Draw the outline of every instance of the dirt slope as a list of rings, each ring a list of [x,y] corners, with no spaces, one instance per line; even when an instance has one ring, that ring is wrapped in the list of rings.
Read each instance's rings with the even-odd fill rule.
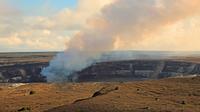
[[[1,84],[0,88],[0,112],[59,112],[200,112],[200,76],[195,78],[176,78],[171,79],[146,81],[141,82],[111,83],[94,83],[60,84],[29,84],[20,86],[16,85],[11,86],[9,85]]]

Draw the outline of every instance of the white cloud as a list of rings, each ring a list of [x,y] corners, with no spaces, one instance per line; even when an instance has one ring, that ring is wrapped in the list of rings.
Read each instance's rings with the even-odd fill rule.
[[[95,42],[95,46],[101,42],[109,44],[115,42],[115,45],[109,46],[113,49],[145,49],[143,50],[154,49],[165,50],[171,48],[176,50],[180,49],[191,50],[200,50],[197,43],[200,43],[199,34],[200,25],[198,16],[193,17],[194,12],[199,13],[199,8],[195,7],[199,4],[199,0],[194,0],[190,1],[186,0],[181,0],[182,7],[180,4],[180,0],[157,0],[141,1],[139,5],[137,0],[79,0],[77,8],[73,9],[64,9],[50,16],[25,16],[17,9],[11,6],[7,3],[1,1],[0,6],[0,50],[5,49],[8,51],[13,47],[23,50],[25,46],[26,49],[49,50],[62,50],[68,45],[66,45],[76,32],[85,31],[90,33],[86,36],[91,36],[90,32],[100,34],[98,38],[99,42],[94,40],[86,39],[90,43]],[[102,35],[98,32],[108,28],[110,30],[105,30],[107,34],[114,31],[116,33],[113,35],[119,39],[108,41],[103,41],[110,35]],[[189,43],[184,46],[180,45],[187,42],[183,40],[190,40],[190,43],[195,43],[192,47]],[[173,24],[180,20],[180,24],[185,24],[178,27]],[[167,29],[160,28],[160,23],[164,26],[171,26]],[[182,18],[186,18],[186,16],[192,17],[192,19],[182,20]],[[186,5],[190,5],[190,8],[185,8]],[[152,34],[152,29],[156,31]],[[151,32],[149,33],[139,33],[141,32]],[[174,28],[174,32],[170,31]],[[94,45],[86,45],[89,47]],[[133,28],[139,29],[137,31]],[[151,38],[145,38],[147,37],[153,37]],[[164,32],[166,33],[159,33]],[[155,44],[160,43],[162,44]]]
[[[67,8],[60,11],[50,16],[27,16],[21,15],[19,10],[15,9],[5,2],[1,1],[0,8],[0,17],[1,15],[0,22],[0,50],[2,51],[6,51],[13,50],[12,47],[23,51],[25,46],[26,48],[25,50],[60,50],[64,50],[65,47],[66,49],[66,44],[72,36],[76,32],[85,27],[86,23],[86,20],[90,17],[98,13],[102,7],[106,4],[110,3],[112,1],[110,0],[79,0],[77,8],[73,9],[69,9]]]
[[[1,45],[6,45],[15,46],[15,47],[23,43],[23,42],[19,37],[18,39],[18,34],[14,34],[14,35],[9,36],[11,37],[0,38],[0,41]]]

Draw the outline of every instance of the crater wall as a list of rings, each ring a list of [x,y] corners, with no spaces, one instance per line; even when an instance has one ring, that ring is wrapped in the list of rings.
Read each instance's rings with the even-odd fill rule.
[[[192,62],[181,61],[165,60],[130,60],[126,61],[122,61],[104,62],[94,64],[91,66],[73,75],[69,78],[73,81],[79,82],[96,81],[122,81],[139,80],[154,79],[158,79],[170,77],[186,76],[193,75],[199,75],[200,73],[200,64]]]

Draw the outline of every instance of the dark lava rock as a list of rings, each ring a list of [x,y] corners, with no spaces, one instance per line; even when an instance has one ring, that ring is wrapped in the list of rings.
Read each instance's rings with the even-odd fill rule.
[[[101,95],[108,94],[108,93],[119,89],[119,87],[103,87],[102,89],[96,92],[92,95],[92,97],[96,97]]]
[[[30,112],[31,111],[30,107],[23,107],[19,109],[18,112]]]
[[[74,104],[78,102],[79,102],[91,99],[95,97],[107,94],[114,91],[119,90],[119,87],[107,86],[109,87],[104,87],[98,91],[93,94],[92,97],[85,98],[76,100],[72,103]]]
[[[32,95],[36,93],[35,91],[31,91],[30,90],[29,95]]]

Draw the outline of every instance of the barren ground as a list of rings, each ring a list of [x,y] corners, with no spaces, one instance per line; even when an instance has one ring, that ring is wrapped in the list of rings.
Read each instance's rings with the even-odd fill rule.
[[[200,77],[195,78],[173,78],[169,79],[159,80],[132,82],[106,83],[78,83],[74,84],[70,83],[60,84],[47,84],[43,83],[33,84],[28,84],[17,87],[12,87],[9,85],[1,84],[0,95],[0,112],[39,112],[44,112],[42,111],[51,112],[200,112]]]
[[[49,83],[37,83],[21,85],[22,86],[13,84],[5,83],[0,84],[0,112],[200,112],[200,77],[191,78],[172,78],[160,80],[139,81],[135,82],[128,82],[98,83],[61,83],[57,84]],[[12,65],[18,63],[29,63],[48,62],[56,53],[48,54],[38,54],[20,54],[20,56],[16,55],[5,54],[1,54],[0,59],[0,65],[3,66]],[[191,62],[200,62],[200,57],[174,57],[173,60],[187,61]]]

